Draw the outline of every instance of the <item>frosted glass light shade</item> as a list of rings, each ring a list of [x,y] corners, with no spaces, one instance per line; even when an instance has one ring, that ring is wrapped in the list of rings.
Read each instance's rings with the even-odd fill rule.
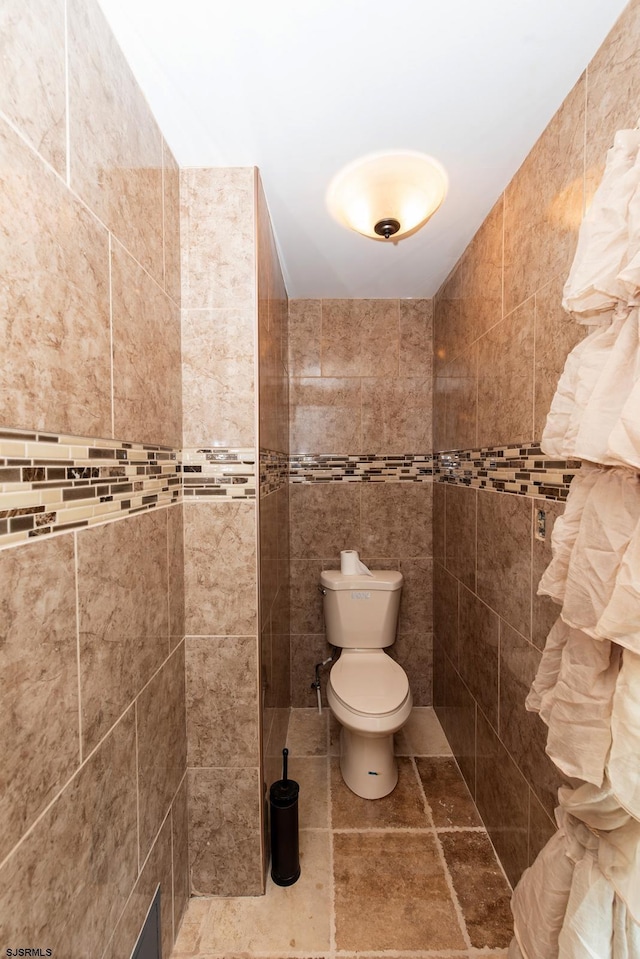
[[[415,231],[425,224],[441,205],[448,190],[448,178],[444,167],[432,157],[420,152],[403,151],[373,154],[357,160],[343,168],[331,181],[326,196],[328,209],[334,218],[344,226],[371,238],[385,242],[385,238],[376,233],[375,225],[385,220],[394,220],[401,224],[391,239],[395,240]]]

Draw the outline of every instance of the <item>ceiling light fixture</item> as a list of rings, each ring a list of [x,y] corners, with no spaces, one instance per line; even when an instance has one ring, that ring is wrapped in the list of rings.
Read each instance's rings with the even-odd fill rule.
[[[329,211],[339,223],[365,236],[378,240],[398,240],[415,232],[425,224],[442,204],[448,190],[448,178],[444,167],[431,156],[415,151],[396,151],[372,154],[359,159],[344,167],[331,181],[326,198]]]

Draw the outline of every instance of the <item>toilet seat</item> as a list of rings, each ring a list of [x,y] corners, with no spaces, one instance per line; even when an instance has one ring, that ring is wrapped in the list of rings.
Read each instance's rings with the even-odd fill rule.
[[[362,716],[384,716],[394,713],[404,705],[410,693],[408,678],[402,667],[381,650],[358,650],[343,654],[330,671],[329,681],[332,691],[339,703],[346,709]]]

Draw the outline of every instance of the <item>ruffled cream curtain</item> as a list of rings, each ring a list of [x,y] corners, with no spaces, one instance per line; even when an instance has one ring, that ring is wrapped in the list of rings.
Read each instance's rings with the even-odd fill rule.
[[[571,486],[564,515],[556,521],[552,538],[553,558],[537,589],[560,605],[560,614],[549,635],[537,675],[527,699],[527,709],[538,713],[548,727],[547,754],[575,786],[558,791],[557,832],[524,875],[513,893],[514,937],[508,956],[517,959],[640,959],[640,476],[640,129],[619,131],[608,155],[603,179],[581,228],[575,259],[564,289],[563,306],[577,321],[596,328],[569,355],[542,435],[542,449],[550,456],[584,461]]]

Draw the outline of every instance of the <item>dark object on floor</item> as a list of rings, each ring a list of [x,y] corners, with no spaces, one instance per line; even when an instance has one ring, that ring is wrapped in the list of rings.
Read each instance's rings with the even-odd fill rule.
[[[298,823],[298,809],[299,783],[287,778],[288,748],[283,750],[283,778],[273,783],[270,790],[271,863],[271,877],[278,886],[289,886],[296,882],[300,875]]]
[[[148,913],[137,943],[133,951],[132,959],[161,959],[160,913],[160,886],[157,891]]]

